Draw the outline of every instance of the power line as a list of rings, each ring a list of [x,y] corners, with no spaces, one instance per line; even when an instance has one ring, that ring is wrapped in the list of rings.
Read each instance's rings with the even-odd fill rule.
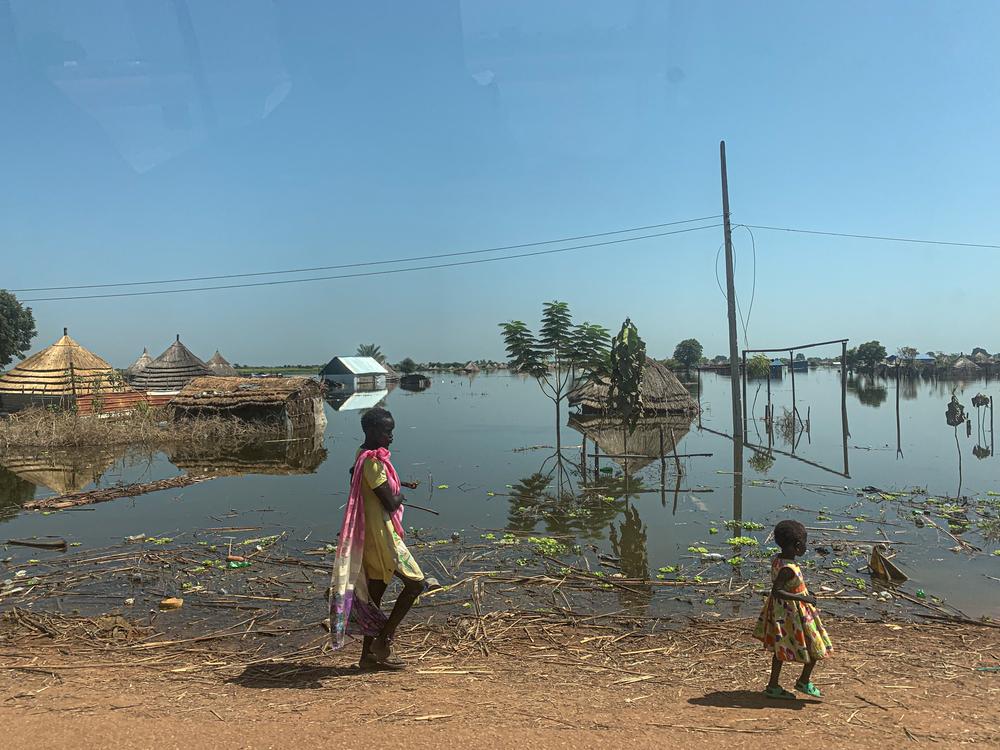
[[[625,233],[636,232],[704,221],[719,218],[720,214],[711,216],[669,222],[556,239],[481,249],[364,262],[291,269],[157,280],[59,286],[13,289],[9,291],[20,292],[58,291],[167,284],[292,274],[373,266],[430,260],[512,250],[602,237]]]
[[[367,277],[464,266],[554,254],[597,247],[614,245],[720,227],[723,224],[713,224],[639,236],[553,249],[496,257],[412,267],[338,275],[223,285],[146,291],[39,298],[22,300],[25,302],[39,302],[148,296],[242,288],[272,286],[330,280]]]
[[[945,246],[992,249],[1000,249],[1000,244],[971,243],[888,236],[883,236],[847,233],[761,225],[753,225],[745,224],[748,228],[773,231],[780,231],[805,234],[882,241]]]

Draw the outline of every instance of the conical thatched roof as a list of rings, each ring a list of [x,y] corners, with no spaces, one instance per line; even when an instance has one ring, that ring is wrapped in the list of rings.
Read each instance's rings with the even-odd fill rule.
[[[178,335],[174,343],[158,357],[131,378],[131,384],[139,390],[169,392],[180,391],[192,378],[214,374],[211,369],[181,343]]]
[[[952,370],[956,372],[975,372],[979,370],[979,366],[975,362],[968,358],[963,356],[956,360],[952,366]]]
[[[640,420],[634,433],[628,434],[621,420],[611,419],[600,416],[572,415],[567,424],[592,441],[617,464],[624,468],[626,464],[630,473],[639,471],[660,458],[660,437],[662,429],[664,454],[669,457],[673,452],[674,444],[679,445],[690,429],[693,416],[680,414],[658,417],[645,417]],[[620,458],[625,455],[637,456],[637,458]]]
[[[145,346],[142,353],[126,370],[127,375],[130,376],[134,375],[141,371],[153,361],[152,357],[148,354],[148,350]]]
[[[695,414],[698,410],[697,404],[690,394],[673,373],[666,366],[647,357],[643,373],[641,390],[645,410],[652,413],[679,414]],[[569,395],[570,406],[579,406],[586,412],[603,412],[606,406],[609,389],[609,381],[603,377],[594,377],[580,384]]]
[[[239,373],[221,354],[217,349],[214,354],[207,363],[208,366],[215,375],[223,377],[238,377]]]
[[[120,389],[120,378],[110,364],[73,340],[64,328],[64,335],[52,345],[26,359],[0,377],[0,393],[19,394],[31,394],[58,397]]]
[[[470,361],[462,368],[464,372],[469,373],[477,373],[481,372],[481,368],[474,362]]]

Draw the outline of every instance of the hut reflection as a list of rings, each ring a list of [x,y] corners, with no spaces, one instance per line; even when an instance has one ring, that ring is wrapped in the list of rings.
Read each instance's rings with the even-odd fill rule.
[[[168,453],[169,460],[177,467],[197,476],[235,476],[251,474],[264,475],[294,475],[315,473],[327,456],[327,451],[323,444],[323,432],[315,432],[286,439],[222,446],[179,446],[171,449]]]

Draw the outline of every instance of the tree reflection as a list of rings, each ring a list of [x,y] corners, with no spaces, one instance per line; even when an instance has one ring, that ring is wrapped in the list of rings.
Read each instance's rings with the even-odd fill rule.
[[[885,385],[877,382],[874,378],[860,377],[852,377],[848,379],[847,389],[856,395],[861,404],[871,407],[879,407],[888,399],[888,390]]]
[[[649,564],[647,546],[647,530],[641,519],[637,507],[627,503],[620,524],[611,523],[609,537],[613,552],[619,558],[622,574],[631,579],[647,580],[649,575]],[[646,605],[652,598],[652,587],[645,584],[628,583],[626,589],[617,589],[622,604],[627,606]]]

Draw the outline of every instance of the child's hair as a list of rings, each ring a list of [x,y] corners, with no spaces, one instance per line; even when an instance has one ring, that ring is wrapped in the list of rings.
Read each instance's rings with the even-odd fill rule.
[[[363,430],[366,435],[370,434],[374,431],[394,421],[392,415],[388,410],[380,407],[375,407],[365,412],[361,417],[361,425]]]
[[[774,538],[777,544],[784,550],[800,542],[804,544],[807,538],[807,533],[805,527],[800,522],[792,520],[783,520],[776,525],[774,531]]]

